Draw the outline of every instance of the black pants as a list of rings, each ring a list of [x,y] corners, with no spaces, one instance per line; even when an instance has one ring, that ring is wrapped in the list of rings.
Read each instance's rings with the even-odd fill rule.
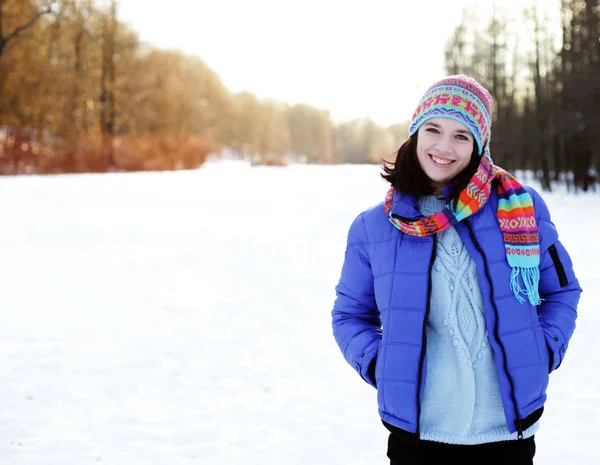
[[[426,441],[422,440],[416,444],[412,444],[392,434],[389,438],[387,454],[391,461],[391,465],[529,465],[533,465],[533,458],[535,454],[535,442],[533,437],[527,439],[506,441],[477,445],[455,445]]]

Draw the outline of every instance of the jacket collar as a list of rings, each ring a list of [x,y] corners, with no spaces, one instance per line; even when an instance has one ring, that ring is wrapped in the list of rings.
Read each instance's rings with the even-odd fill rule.
[[[403,194],[394,189],[394,194],[391,212],[392,215],[408,221],[416,221],[424,217],[419,210],[418,197],[414,194]],[[447,202],[450,202],[449,194],[452,186],[448,185],[442,189],[442,193]]]

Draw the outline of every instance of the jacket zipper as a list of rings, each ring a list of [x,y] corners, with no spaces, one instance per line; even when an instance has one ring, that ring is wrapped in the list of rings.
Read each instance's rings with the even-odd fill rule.
[[[522,422],[520,417],[514,392],[514,385],[513,380],[509,373],[506,353],[505,349],[500,339],[498,330],[499,324],[499,319],[498,310],[494,298],[494,294],[493,283],[489,271],[486,255],[478,242],[474,234],[471,226],[468,220],[464,221],[469,231],[470,237],[476,248],[481,255],[484,263],[486,277],[490,286],[490,298],[494,312],[495,318],[494,333],[494,337],[502,352],[504,369],[510,384],[510,394],[513,405],[516,418],[516,424],[518,436],[518,439],[523,439],[523,435]]]
[[[568,279],[565,272],[564,267],[559,257],[558,250],[554,244],[549,247],[548,250],[553,261],[558,277],[560,286],[562,288],[568,285]]]
[[[426,326],[430,312],[432,287],[432,273],[434,262],[436,257],[437,241],[437,235],[433,235],[433,248],[428,271],[428,289],[426,311],[423,323],[422,334],[422,345],[420,357],[417,391],[417,422],[416,439],[418,443],[420,439],[420,431],[421,401],[421,390],[423,375],[423,369],[427,343],[427,339]]]

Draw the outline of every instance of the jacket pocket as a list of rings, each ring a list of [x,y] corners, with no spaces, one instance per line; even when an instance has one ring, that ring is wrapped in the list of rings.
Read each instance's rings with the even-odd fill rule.
[[[558,251],[554,244],[549,247],[548,252],[549,252],[555,267],[561,288],[562,288],[568,285],[568,279],[562,263],[559,256]]]

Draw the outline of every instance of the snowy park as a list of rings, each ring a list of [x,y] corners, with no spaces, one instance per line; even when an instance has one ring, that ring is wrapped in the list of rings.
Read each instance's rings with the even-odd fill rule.
[[[0,282],[2,286],[0,329],[0,462],[4,465],[238,465],[372,465],[389,463],[385,456],[388,435],[377,414],[376,392],[346,363],[332,336],[331,313],[350,223],[363,209],[382,201],[387,189],[376,165],[253,167],[243,162],[215,161],[191,171],[4,177],[0,180]],[[600,346],[596,344],[600,328],[598,305],[600,298],[600,196],[596,193],[573,195],[560,190],[543,194],[583,289],[576,330],[561,368],[551,374],[546,407],[537,436],[536,465],[598,465],[600,451],[595,447],[600,433]]]

